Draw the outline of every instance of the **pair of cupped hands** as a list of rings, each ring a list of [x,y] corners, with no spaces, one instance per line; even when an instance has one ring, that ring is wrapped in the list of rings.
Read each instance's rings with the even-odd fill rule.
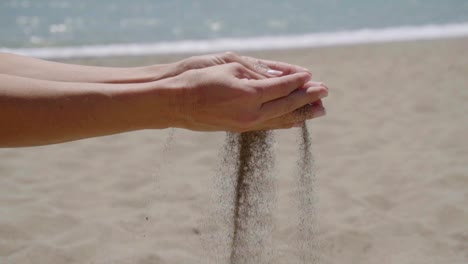
[[[261,130],[283,129],[301,126],[305,120],[322,116],[326,113],[321,99],[328,95],[328,87],[321,82],[315,82],[311,80],[312,76],[308,69],[282,62],[263,60],[245,56],[241,56],[232,52],[225,53],[191,57],[175,63],[168,79],[174,87],[183,87],[183,91],[178,96],[178,103],[174,109],[178,122],[173,126],[202,131],[216,131],[220,130],[238,132]]]

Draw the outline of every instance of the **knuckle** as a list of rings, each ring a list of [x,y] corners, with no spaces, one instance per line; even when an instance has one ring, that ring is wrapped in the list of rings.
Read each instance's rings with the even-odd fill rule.
[[[239,57],[240,56],[236,53],[232,51],[226,51],[228,52],[224,52],[222,56],[224,58],[227,60],[233,61],[238,59]]]
[[[237,62],[232,62],[228,64],[231,70],[235,73],[239,75],[241,75],[245,74],[246,70],[244,66],[241,63]]]
[[[191,69],[190,65],[192,65],[194,59],[192,58],[194,57],[189,57],[189,58],[179,61],[176,65],[176,71],[179,72],[183,73],[184,72]]]
[[[212,57],[212,58],[216,65],[221,65],[226,64],[226,59],[224,58],[224,54],[217,53],[219,54],[214,54]]]
[[[239,56],[238,54],[233,51],[227,51],[223,53],[224,57],[227,58],[238,58]]]

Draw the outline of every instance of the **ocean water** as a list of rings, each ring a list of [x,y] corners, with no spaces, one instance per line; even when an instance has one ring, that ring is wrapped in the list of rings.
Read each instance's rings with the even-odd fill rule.
[[[302,42],[310,46],[321,40],[317,38],[340,32],[343,36],[339,38],[344,43],[343,35],[352,36],[358,32],[367,32],[367,38],[380,34],[385,30],[393,30],[391,35],[397,39],[400,31],[411,29],[407,34],[413,35],[419,32],[418,28],[431,29],[430,36],[434,35],[434,28],[441,35],[468,35],[468,0],[396,0],[392,1],[376,0],[298,0],[286,1],[272,0],[268,1],[262,0],[251,1],[243,0],[223,1],[215,0],[27,0],[0,0],[0,50],[15,51],[40,55],[41,50],[45,57],[61,53],[64,57],[79,53],[93,56],[113,51],[117,54],[128,52],[129,53],[158,53],[170,52],[173,46],[176,51],[200,51],[233,48],[228,43],[239,42],[238,47],[247,46],[241,40],[260,40],[248,45],[260,48],[268,48],[268,41],[273,46],[286,46],[301,42],[301,35],[310,39]],[[290,36],[290,44],[284,42]],[[279,44],[276,40],[280,38],[283,42]],[[78,47],[86,46],[86,50]],[[96,47],[91,53],[91,47]]]

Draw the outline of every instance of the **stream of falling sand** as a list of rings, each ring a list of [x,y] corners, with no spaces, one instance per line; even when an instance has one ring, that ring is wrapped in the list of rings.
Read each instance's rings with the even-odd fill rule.
[[[273,146],[273,139],[271,131],[259,131],[257,132],[249,132],[238,135],[238,158],[234,196],[233,217],[233,225],[231,247],[229,260],[230,264],[266,263],[270,263],[272,253],[271,236],[273,228],[272,213],[272,204],[273,200],[271,195],[274,195],[274,180],[271,174],[274,165]]]
[[[317,217],[316,212],[315,175],[312,152],[310,134],[306,123],[304,122],[300,130],[301,135],[299,138],[299,158],[297,162],[298,167],[297,174],[297,190],[298,216],[299,220],[298,227],[298,256],[302,264],[317,264],[320,262],[317,247],[316,231],[317,231],[316,219]]]
[[[231,144],[237,144],[238,150],[230,153],[237,153],[238,159],[235,177],[233,207],[231,246],[229,264],[272,263],[272,252],[271,233],[273,229],[271,212],[274,187],[272,172],[274,166],[273,143],[272,132],[266,131],[243,133],[237,136],[237,140],[231,140]],[[297,174],[297,200],[299,212],[297,256],[301,263],[314,264],[319,262],[315,241],[315,208],[313,158],[311,151],[311,141],[306,123],[300,128],[298,169]]]

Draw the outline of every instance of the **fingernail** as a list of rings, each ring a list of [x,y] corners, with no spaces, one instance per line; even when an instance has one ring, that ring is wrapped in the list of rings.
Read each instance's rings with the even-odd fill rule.
[[[317,110],[314,110],[313,117],[314,118],[320,117],[325,115],[326,113],[325,109],[323,108],[321,108]]]
[[[323,96],[324,94],[325,96],[329,93],[328,92],[325,87],[321,86],[311,86],[307,88],[306,93],[319,93],[319,95],[317,96],[320,96],[323,92]]]
[[[306,84],[310,87],[318,87],[322,86],[322,87],[324,86],[323,82],[320,82],[310,81]]]
[[[328,96],[328,91],[327,90],[324,90],[320,91],[318,96],[320,99],[324,98]]]
[[[272,70],[274,69],[269,69],[268,71],[267,69],[267,73],[271,75],[277,76],[281,76],[283,73],[282,71]]]

